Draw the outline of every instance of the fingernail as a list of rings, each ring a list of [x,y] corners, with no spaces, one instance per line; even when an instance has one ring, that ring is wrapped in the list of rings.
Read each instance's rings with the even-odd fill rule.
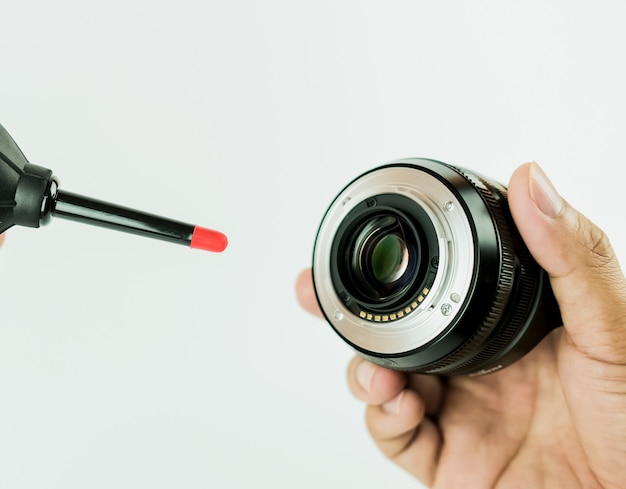
[[[403,394],[403,392],[400,393],[400,394],[390,401],[381,405],[382,409],[387,413],[391,414],[395,414],[399,413],[400,409],[400,401]]]
[[[530,194],[532,199],[541,212],[550,217],[556,217],[562,213],[564,205],[562,199],[549,179],[537,163],[532,162],[530,169]]]
[[[361,361],[361,363],[357,366],[356,373],[357,380],[359,384],[366,392],[370,392],[372,378],[375,371],[375,367],[370,363],[366,361]]]

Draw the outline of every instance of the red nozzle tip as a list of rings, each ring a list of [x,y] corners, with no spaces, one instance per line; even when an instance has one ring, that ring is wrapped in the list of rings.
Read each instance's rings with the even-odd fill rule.
[[[198,226],[194,228],[190,245],[191,248],[214,252],[221,252],[225,250],[228,244],[228,238],[223,233]]]

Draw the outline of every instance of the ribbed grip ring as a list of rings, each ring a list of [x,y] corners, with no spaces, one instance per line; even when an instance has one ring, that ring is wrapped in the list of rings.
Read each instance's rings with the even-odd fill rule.
[[[489,338],[497,327],[504,315],[514,287],[516,260],[513,239],[510,231],[508,203],[506,199],[506,191],[503,187],[498,188],[492,183],[483,178],[473,175],[462,169],[446,165],[460,174],[469,181],[481,196],[490,213],[498,232],[500,259],[500,268],[497,282],[492,302],[486,314],[472,336],[463,344],[453,352],[442,360],[435,362],[420,369],[429,373],[445,374],[460,373],[466,370],[471,370],[485,361],[485,350],[479,347],[489,341],[490,351],[499,351],[506,343],[505,338],[509,338],[519,326],[511,323],[504,327],[511,330],[511,334],[498,335],[494,339],[493,346]],[[463,362],[463,360],[472,355],[472,351],[482,352]]]

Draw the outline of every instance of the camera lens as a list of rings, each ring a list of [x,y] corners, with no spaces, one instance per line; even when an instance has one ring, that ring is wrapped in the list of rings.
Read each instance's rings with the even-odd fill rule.
[[[322,221],[316,238],[313,261],[314,286],[321,309],[334,330],[360,354],[377,364],[402,370],[443,375],[482,374],[498,370],[523,356],[553,328],[561,324],[560,316],[545,273],[532,258],[516,230],[509,212],[505,188],[497,183],[463,169],[432,160],[409,159],[397,161],[365,173],[346,186],[329,207]]]

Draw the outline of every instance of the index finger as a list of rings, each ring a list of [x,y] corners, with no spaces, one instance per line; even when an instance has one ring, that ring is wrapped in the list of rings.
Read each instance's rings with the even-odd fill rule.
[[[309,268],[302,271],[299,275],[296,282],[296,293],[298,301],[303,308],[308,312],[323,319],[323,315],[319,307],[313,286],[312,269]]]

